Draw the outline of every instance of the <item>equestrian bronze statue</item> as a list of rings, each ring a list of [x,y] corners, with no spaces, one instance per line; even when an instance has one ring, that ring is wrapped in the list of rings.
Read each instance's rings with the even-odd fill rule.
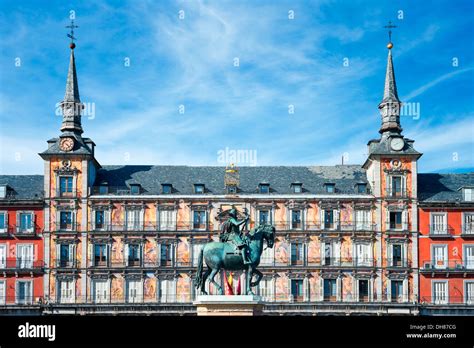
[[[233,208],[228,212],[229,217],[222,226],[220,237],[220,242],[210,242],[204,245],[199,254],[197,274],[196,273],[195,284],[196,288],[200,289],[201,293],[206,295],[205,286],[207,278],[216,287],[219,295],[223,295],[223,289],[214,279],[221,269],[229,271],[246,270],[246,282],[243,293],[249,295],[254,295],[251,288],[257,286],[264,275],[256,269],[260,262],[260,258],[264,249],[264,242],[266,242],[267,247],[272,248],[274,244],[275,234],[275,228],[267,224],[263,224],[253,229],[245,235],[239,226],[245,226],[249,219],[248,215],[243,219],[239,221],[237,211]],[[207,266],[207,270],[203,273],[203,269],[204,261]],[[258,276],[253,280],[254,275]]]

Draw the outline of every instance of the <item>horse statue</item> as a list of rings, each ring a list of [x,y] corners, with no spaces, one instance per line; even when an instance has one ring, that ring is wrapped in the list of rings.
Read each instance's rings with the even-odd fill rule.
[[[262,224],[250,231],[245,237],[248,241],[248,255],[249,263],[245,265],[241,254],[235,252],[235,248],[231,243],[225,242],[212,242],[208,243],[201,249],[198,260],[198,267],[195,282],[196,288],[200,289],[202,294],[207,295],[205,288],[206,281],[209,277],[209,281],[217,287],[219,296],[223,294],[223,289],[214,279],[221,269],[232,271],[239,270],[246,270],[246,283],[243,293],[249,295],[254,295],[251,288],[257,286],[264,275],[256,269],[260,262],[260,258],[264,249],[264,240],[269,248],[273,248],[275,236],[275,228],[267,224]],[[203,275],[203,265],[204,261],[208,268]],[[252,281],[254,275],[258,275],[256,279]]]

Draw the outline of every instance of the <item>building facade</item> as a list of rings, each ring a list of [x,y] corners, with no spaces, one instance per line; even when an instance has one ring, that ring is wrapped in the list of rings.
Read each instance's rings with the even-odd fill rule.
[[[439,314],[473,314],[474,296],[474,202],[472,194],[474,178],[474,174],[421,174],[419,188],[420,196],[419,211],[420,281],[420,301],[427,312]]]
[[[430,253],[440,239],[434,239],[427,228],[436,209],[426,194],[432,187],[425,174],[418,174],[417,162],[421,155],[414,147],[414,141],[403,136],[400,120],[400,102],[397,91],[390,43],[389,47],[383,98],[378,106],[382,120],[378,138],[368,141],[368,157],[363,165],[225,167],[148,165],[102,166],[95,157],[95,142],[83,136],[81,120],[82,103],[80,99],[74,52],[72,45],[64,99],[61,103],[63,118],[58,137],[48,140],[48,148],[40,154],[44,162],[44,177],[40,177],[41,195],[29,200],[41,229],[37,240],[42,269],[21,276],[42,279],[34,283],[34,295],[43,298],[43,313],[117,313],[196,314],[193,302],[197,296],[194,280],[199,252],[204,243],[217,239],[226,212],[234,206],[242,215],[249,214],[250,220],[244,229],[249,230],[263,223],[270,223],[276,227],[275,247],[265,249],[259,268],[264,275],[257,292],[265,302],[264,313],[269,315],[294,314],[419,314],[421,309],[427,314],[434,313],[430,308],[438,302],[431,300],[433,280],[440,275],[454,287],[463,286],[464,296],[470,291],[470,272],[449,273],[449,266],[441,272],[426,269],[427,261],[440,258]],[[469,221],[452,239],[465,261],[471,254],[470,241],[464,229],[472,221],[468,212],[473,203],[461,204],[445,200],[438,203],[451,221]],[[5,200],[8,219],[22,214],[24,207]],[[243,274],[233,272],[233,285],[236,292]],[[16,266],[15,271],[4,273],[4,278],[20,276]],[[472,174],[459,175],[466,182],[473,182]],[[225,273],[216,277],[223,285]],[[217,293],[210,285],[207,292]]]
[[[43,210],[44,206],[42,185],[43,177],[39,175],[23,176],[0,176],[0,306],[8,312],[20,305],[28,312],[40,312],[40,304],[44,296],[43,280],[44,272],[44,248],[42,236],[43,230]]]

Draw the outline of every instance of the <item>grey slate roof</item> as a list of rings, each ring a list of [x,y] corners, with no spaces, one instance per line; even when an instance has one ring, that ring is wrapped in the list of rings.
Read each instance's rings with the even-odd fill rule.
[[[404,148],[400,151],[395,151],[391,149],[389,140],[373,139],[368,142],[369,148],[369,155],[398,155],[402,154],[417,155],[422,155],[418,151],[414,149],[414,144],[413,146],[414,141],[410,139],[404,138],[405,142]]]
[[[442,201],[447,202],[451,202],[462,201],[462,193],[459,189],[466,186],[474,186],[474,172],[469,173],[459,174],[440,174],[436,173],[430,174],[426,173],[418,174],[418,196],[420,201],[429,202],[438,202]]]
[[[291,184],[299,182],[303,184],[303,193],[320,194],[325,194],[324,183],[336,183],[336,193],[351,194],[357,193],[355,186],[359,183],[367,183],[365,170],[360,165],[338,165],[334,166],[271,166],[239,167],[240,176],[239,193],[244,194],[258,193],[258,184],[266,182],[270,184],[270,193],[277,194],[292,194]],[[209,166],[173,166],[159,165],[155,166],[135,165],[126,166],[104,166],[99,170],[95,184],[96,185],[106,182],[109,187],[125,187],[133,183],[139,183],[143,190],[142,194],[162,194],[162,184],[173,184],[173,194],[193,194],[193,184],[205,184],[207,194],[226,194],[224,183],[225,167]]]
[[[71,132],[66,132],[62,135],[72,137],[75,139],[75,144],[73,150],[69,152],[65,152],[60,149],[60,138],[53,138],[48,141],[48,149],[39,154],[42,155],[56,155],[73,154],[77,154],[92,155],[92,151],[89,147],[85,142],[91,140],[88,138],[83,138]]]
[[[0,185],[8,185],[7,192],[7,197],[3,199],[0,197],[0,201],[6,199],[30,200],[31,199],[42,199],[44,196],[44,188],[43,183],[44,179],[43,175],[0,175]]]

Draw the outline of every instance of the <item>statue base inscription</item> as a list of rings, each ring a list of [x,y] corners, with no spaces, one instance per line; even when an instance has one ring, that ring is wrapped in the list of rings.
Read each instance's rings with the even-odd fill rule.
[[[262,315],[263,303],[260,296],[248,295],[201,295],[192,303],[197,306],[197,316],[253,316]]]

